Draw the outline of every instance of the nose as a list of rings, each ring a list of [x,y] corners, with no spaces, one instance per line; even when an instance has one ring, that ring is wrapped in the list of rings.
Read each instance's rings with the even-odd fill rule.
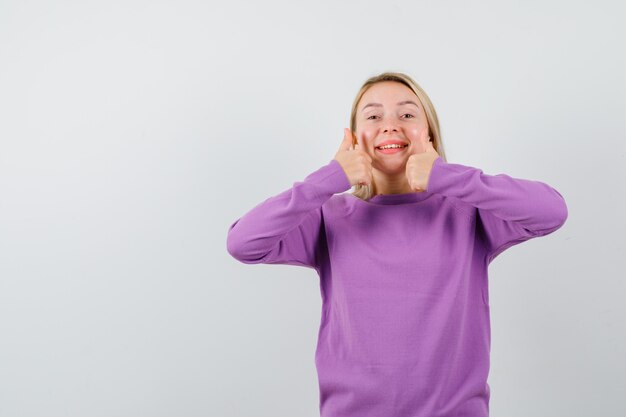
[[[392,132],[397,132],[398,130],[397,126],[393,124],[389,123],[383,128],[383,132],[385,133]]]
[[[392,132],[398,132],[398,129],[396,123],[393,121],[387,121],[383,128],[383,132],[385,133]]]

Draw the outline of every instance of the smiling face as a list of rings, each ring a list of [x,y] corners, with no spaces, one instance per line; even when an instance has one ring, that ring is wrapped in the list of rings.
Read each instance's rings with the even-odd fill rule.
[[[428,134],[428,122],[421,103],[413,91],[402,83],[391,81],[384,81],[372,85],[362,96],[357,106],[355,135],[361,149],[372,157],[372,168],[389,175],[397,175],[404,174],[408,157],[412,154],[423,152],[420,140],[422,133]],[[405,147],[396,149],[379,149],[384,143],[397,143]]]

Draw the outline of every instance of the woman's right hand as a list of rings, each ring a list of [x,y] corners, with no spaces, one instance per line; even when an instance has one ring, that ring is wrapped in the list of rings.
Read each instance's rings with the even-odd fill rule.
[[[372,182],[372,159],[367,153],[361,150],[358,143],[353,146],[353,136],[349,128],[344,128],[344,137],[339,149],[335,155],[334,159],[338,161],[348,178],[351,185],[370,185]]]

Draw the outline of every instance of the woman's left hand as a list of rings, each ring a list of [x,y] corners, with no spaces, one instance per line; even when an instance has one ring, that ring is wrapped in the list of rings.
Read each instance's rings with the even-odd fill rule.
[[[435,150],[428,134],[428,127],[426,127],[421,135],[419,143],[416,144],[412,143],[410,151],[411,153],[407,161],[406,168],[406,176],[410,187],[412,191],[426,191],[427,189],[430,174],[434,161],[440,156]]]

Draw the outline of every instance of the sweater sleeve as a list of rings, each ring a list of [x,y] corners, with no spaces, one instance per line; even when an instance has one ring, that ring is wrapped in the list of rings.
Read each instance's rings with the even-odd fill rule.
[[[319,238],[322,226],[321,217],[321,207],[333,194],[345,191],[352,187],[340,163],[333,158],[329,163],[309,175],[302,181],[295,182],[292,187],[260,203],[230,225],[227,236],[227,252],[242,263],[251,264],[263,263],[268,264],[283,264],[319,268],[317,255]]]
[[[563,196],[556,190],[543,182],[524,179],[513,178],[505,174],[491,175],[484,174],[482,170],[467,166],[446,162],[440,157],[434,161],[428,182],[427,191],[457,198],[477,209],[477,227],[485,239],[487,262],[489,263],[505,249],[535,237],[545,236],[559,229],[565,222],[568,216],[568,210]]]

